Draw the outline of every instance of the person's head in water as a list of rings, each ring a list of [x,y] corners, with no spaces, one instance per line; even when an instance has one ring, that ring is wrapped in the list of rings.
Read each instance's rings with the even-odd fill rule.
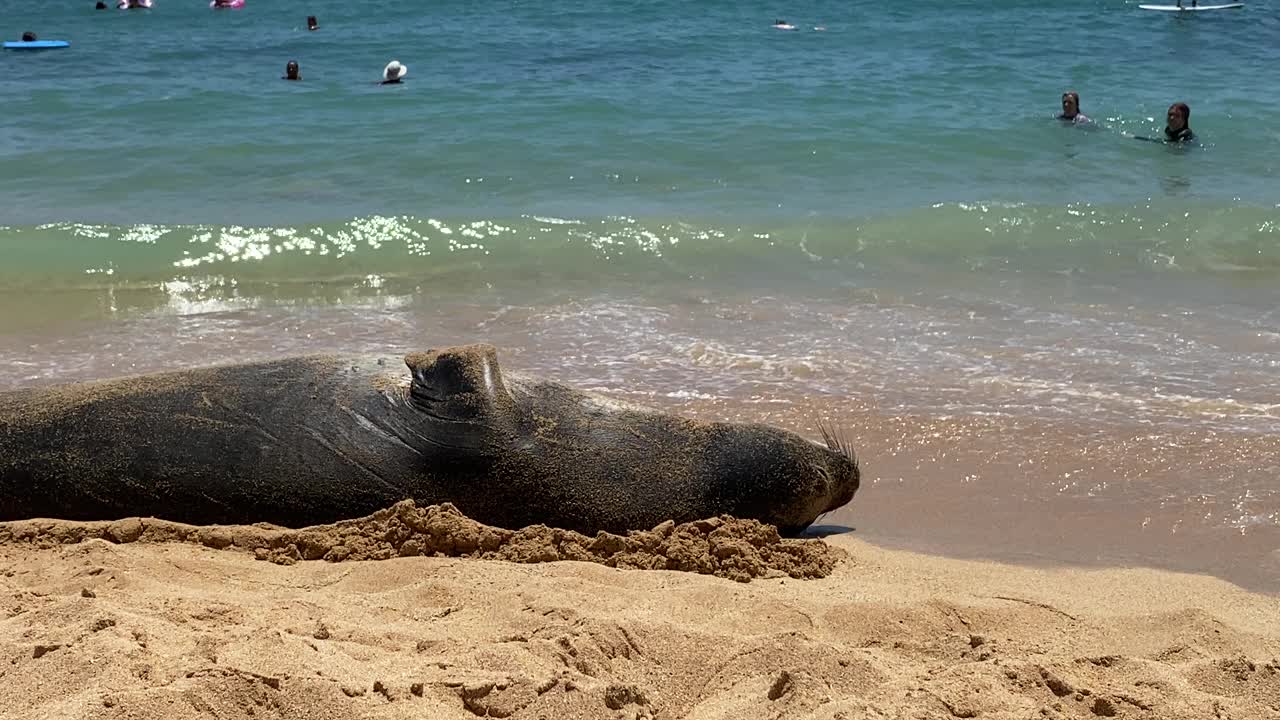
[[[1193,135],[1189,125],[1190,108],[1186,103],[1176,102],[1169,106],[1167,113],[1167,121],[1165,131],[1167,139],[1179,142],[1192,139]]]
[[[301,78],[299,72],[299,65],[297,61],[291,60],[286,64],[286,74],[283,79],[290,80],[300,80]]]
[[[318,29],[318,22],[316,16],[307,16],[307,26],[309,31],[314,31]]]
[[[392,60],[384,69],[382,84],[393,84],[400,83],[402,78],[407,74],[407,66],[402,65],[398,60]]]
[[[101,10],[103,9],[107,9],[107,6],[105,2],[100,1],[95,4],[95,9]]]
[[[1084,113],[1080,112],[1080,99],[1078,93],[1074,91],[1067,91],[1062,94],[1061,100],[1062,114],[1056,115],[1057,119],[1074,124],[1083,124],[1092,122]]]
[[[1059,118],[1066,119],[1073,119],[1080,113],[1080,102],[1078,93],[1074,91],[1067,91],[1062,94],[1061,101],[1062,113]]]
[[[29,31],[23,33],[22,38],[22,42],[33,42],[37,40],[36,33]]]

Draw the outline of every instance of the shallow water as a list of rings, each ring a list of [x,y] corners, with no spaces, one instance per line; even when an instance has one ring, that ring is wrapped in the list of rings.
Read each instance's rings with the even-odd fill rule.
[[[775,422],[814,435],[818,417],[844,426],[862,455],[867,482],[853,505],[825,518],[877,541],[949,553],[1043,562],[1136,563],[1216,573],[1253,587],[1280,588],[1280,210],[1276,203],[1280,101],[1257,86],[1277,64],[1279,22],[1267,3],[1189,18],[1142,12],[1134,4],[928,3],[907,6],[806,3],[786,11],[799,33],[769,28],[777,10],[759,5],[598,4],[573,12],[518,2],[476,7],[449,2],[395,14],[328,1],[299,10],[251,1],[243,11],[212,12],[201,3],[158,0],[152,12],[92,11],[92,3],[6,4],[5,27],[73,41],[68,51],[0,54],[0,168],[0,337],[0,389],[321,350],[389,354],[475,339],[499,344],[504,362],[580,385],[701,415]],[[1183,98],[1202,144],[1182,150],[1132,140],[1159,131],[1165,106]],[[1078,89],[1097,130],[1063,127],[1050,118],[1063,89]],[[411,68],[402,87],[376,85],[382,65],[396,57]],[[304,82],[279,81],[285,61],[297,58]],[[1231,67],[1231,73],[1170,72],[1171,67]],[[319,15],[321,31],[302,30],[306,13]]]

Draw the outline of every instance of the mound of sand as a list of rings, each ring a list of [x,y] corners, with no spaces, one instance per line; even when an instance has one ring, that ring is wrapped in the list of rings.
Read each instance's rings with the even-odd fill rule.
[[[574,560],[600,563],[610,567],[694,572],[743,581],[764,577],[818,578],[827,576],[844,553],[819,540],[783,540],[772,525],[726,516],[677,525],[669,521],[649,531],[635,531],[623,536],[602,532],[592,538],[575,532],[538,525],[514,531],[481,524],[465,516],[450,504],[420,508],[410,499],[366,517],[296,530],[263,525],[245,526],[195,526],[154,519],[132,518],[109,522],[82,522],[40,520],[0,523],[0,543],[25,543],[44,548],[98,538],[118,543],[196,543],[214,548],[251,551],[258,558],[286,565],[302,560],[377,560],[415,556],[460,557],[528,563]]]

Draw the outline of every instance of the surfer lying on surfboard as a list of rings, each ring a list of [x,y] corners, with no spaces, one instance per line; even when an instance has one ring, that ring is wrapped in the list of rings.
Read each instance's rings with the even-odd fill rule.
[[[1161,11],[1179,13],[1202,11],[1208,11],[1232,9],[1243,9],[1245,6],[1243,2],[1234,2],[1223,4],[1211,4],[1200,6],[1197,2],[1193,2],[1190,6],[1186,6],[1179,0],[1177,5],[1149,4],[1141,4],[1137,6],[1141,9],[1152,11]]]

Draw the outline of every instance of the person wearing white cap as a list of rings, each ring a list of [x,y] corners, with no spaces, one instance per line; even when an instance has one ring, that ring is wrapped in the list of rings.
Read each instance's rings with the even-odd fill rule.
[[[393,60],[384,68],[382,84],[387,84],[400,83],[402,78],[407,74],[408,68],[397,60]]]

